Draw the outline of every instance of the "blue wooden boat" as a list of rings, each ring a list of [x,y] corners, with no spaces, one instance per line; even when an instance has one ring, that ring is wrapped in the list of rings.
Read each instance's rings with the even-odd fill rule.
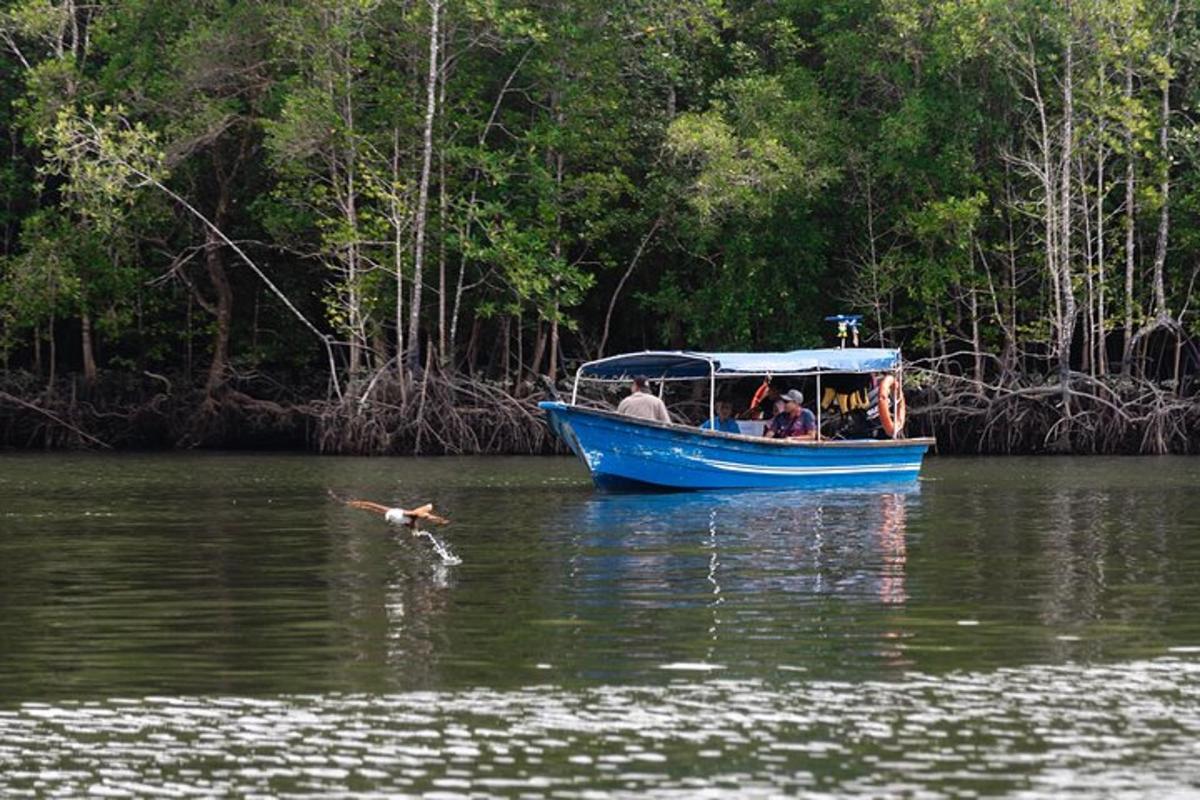
[[[551,428],[586,465],[596,485],[601,488],[680,490],[763,488],[815,488],[899,484],[915,482],[932,438],[889,439],[823,439],[820,434],[820,408],[818,403],[818,435],[815,441],[776,440],[758,436],[698,429],[689,425],[657,422],[578,404],[580,379],[619,383],[639,374],[658,381],[707,380],[709,384],[709,418],[715,419],[716,380],[752,376],[815,377],[820,399],[822,375],[875,373],[894,374],[899,385],[900,355],[897,350],[864,348],[832,348],[775,353],[711,353],[687,351],[650,351],[620,355],[585,363],[577,373],[570,403],[558,400],[541,402]]]

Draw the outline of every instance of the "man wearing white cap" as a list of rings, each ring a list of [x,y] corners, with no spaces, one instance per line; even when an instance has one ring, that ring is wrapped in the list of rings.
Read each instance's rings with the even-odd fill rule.
[[[802,407],[803,395],[798,389],[792,389],[784,394],[782,398],[785,402],[784,411],[775,416],[765,431],[765,435],[771,438],[799,440],[816,440],[816,421],[812,412]]]

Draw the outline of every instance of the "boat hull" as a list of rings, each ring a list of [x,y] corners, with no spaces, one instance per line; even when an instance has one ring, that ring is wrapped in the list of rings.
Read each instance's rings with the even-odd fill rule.
[[[912,483],[918,476],[924,455],[933,439],[792,442],[757,439],[638,419],[600,410],[580,408],[560,402],[544,402],[539,404],[546,413],[550,427],[587,466],[596,486],[607,489],[661,489],[670,490],[764,488],[818,488]]]

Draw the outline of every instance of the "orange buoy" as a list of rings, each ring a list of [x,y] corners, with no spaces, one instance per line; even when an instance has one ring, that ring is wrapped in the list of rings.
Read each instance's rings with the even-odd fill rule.
[[[906,404],[903,392],[894,376],[889,374],[882,379],[879,386],[877,402],[880,422],[885,433],[892,438],[898,438],[906,422]],[[895,414],[894,419],[892,412],[893,394],[895,398]]]
[[[763,382],[758,388],[752,398],[747,409],[747,414],[752,414],[759,404],[767,395],[770,389],[770,378],[765,378]]]

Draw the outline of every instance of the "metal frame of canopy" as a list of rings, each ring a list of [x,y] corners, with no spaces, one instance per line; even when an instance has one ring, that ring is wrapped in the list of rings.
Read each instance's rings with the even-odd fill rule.
[[[630,368],[611,371],[610,375],[587,378],[599,383],[620,383],[636,375],[660,373],[656,378],[662,384],[669,381],[694,381],[708,377],[710,385],[709,422],[715,428],[715,386],[717,377],[734,378],[757,376],[803,377],[814,376],[816,380],[816,398],[817,442],[821,437],[821,374],[865,374],[877,372],[892,372],[896,378],[898,394],[902,385],[902,363],[898,350],[875,348],[804,350],[781,353],[748,354],[742,353],[709,353],[686,351],[646,351],[616,355],[584,363],[577,369],[573,385],[571,406],[577,405],[579,382],[591,368],[603,365],[616,366],[625,361]],[[830,364],[840,361],[852,361],[857,353],[864,359],[855,369],[846,363],[830,367],[818,363],[808,369],[766,369],[767,361],[786,366],[788,360],[801,361],[803,357],[819,360],[822,356],[830,359]],[[671,375],[671,368],[688,364],[707,364],[707,373]],[[745,368],[721,366],[721,356],[736,362],[742,361]],[[896,415],[898,400],[892,395],[893,419]],[[658,370],[653,369],[658,358]]]

